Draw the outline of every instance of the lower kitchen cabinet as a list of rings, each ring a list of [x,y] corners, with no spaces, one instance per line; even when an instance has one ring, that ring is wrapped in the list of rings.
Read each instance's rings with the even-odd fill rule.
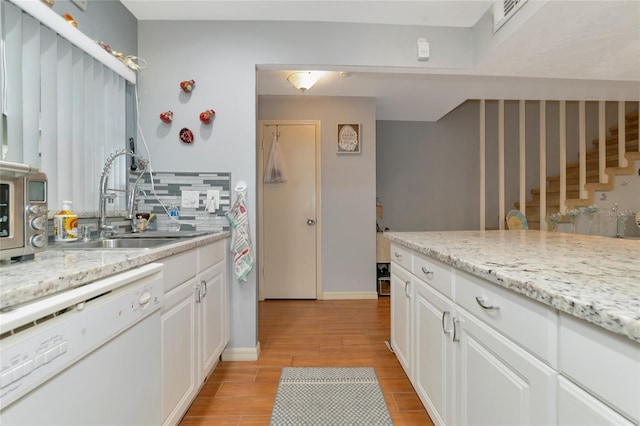
[[[452,334],[451,321],[455,311],[453,302],[423,282],[414,278],[415,286],[414,296],[415,300],[415,368],[414,375],[415,381],[414,388],[430,414],[433,422],[437,425],[453,424],[454,394],[454,363]]]
[[[637,402],[640,395],[640,348],[636,343],[496,285],[421,254],[391,244],[391,332],[393,349],[435,425],[554,425],[618,425],[635,424],[640,412]]]
[[[163,425],[177,425],[199,392],[204,381],[215,367],[229,339],[229,316],[227,282],[226,241],[222,240],[163,260],[165,270],[172,281],[165,282],[165,302],[161,318],[162,352],[161,356],[162,374],[162,411]],[[185,280],[184,282],[176,284],[175,280]]]
[[[411,279],[408,273],[402,269],[392,264],[391,271],[390,293],[391,297],[391,345],[396,356],[410,380],[412,376],[412,304],[412,290]]]
[[[226,262],[220,262],[214,266],[203,271],[199,276],[200,282],[200,295],[196,297],[202,307],[201,311],[200,326],[200,362],[201,372],[200,377],[204,379],[215,366],[227,342],[225,338],[226,310],[225,304],[220,302],[227,299],[225,279]]]
[[[588,393],[564,377],[560,376],[558,382],[558,424],[570,426],[599,426],[606,425],[629,426],[634,424]]]
[[[456,399],[457,411],[456,424],[515,425],[549,425],[556,424],[556,372],[516,344],[463,310],[458,308],[455,319],[454,342],[456,346]]]
[[[197,368],[197,341],[196,328],[197,310],[195,293],[197,286],[197,278],[194,277],[166,294],[161,320],[161,328],[162,402],[162,414],[163,424],[176,424],[180,419],[198,392],[198,387],[196,374]]]

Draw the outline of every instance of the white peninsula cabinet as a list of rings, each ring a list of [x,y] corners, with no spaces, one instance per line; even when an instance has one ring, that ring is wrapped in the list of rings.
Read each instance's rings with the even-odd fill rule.
[[[637,357],[633,342],[618,336],[608,337],[614,341],[598,345],[603,350],[615,344],[630,347],[621,352],[617,346],[608,353],[597,353],[603,360],[615,353],[623,353],[618,359],[618,368],[609,366],[596,378],[586,370],[595,368],[594,360],[579,363],[591,349],[582,334],[569,338],[573,329],[587,323],[568,316],[561,321],[557,310],[392,242],[391,250],[392,270],[392,310],[391,325],[392,347],[435,425],[484,425],[631,424],[611,406],[634,417],[640,385],[639,360],[629,361],[630,357]],[[620,374],[623,369],[630,374],[614,379],[616,369]],[[625,383],[621,390],[615,385]],[[613,335],[602,330],[602,335]],[[598,335],[596,341],[604,339]]]
[[[227,280],[226,240],[221,240],[163,259],[165,283],[165,301],[161,318],[162,351],[161,355],[162,375],[162,417],[164,425],[173,425],[178,423],[199,391],[202,384],[208,375],[212,371],[229,339],[229,324]]]

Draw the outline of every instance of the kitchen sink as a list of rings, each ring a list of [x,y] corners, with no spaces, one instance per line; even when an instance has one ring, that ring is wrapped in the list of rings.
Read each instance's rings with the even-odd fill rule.
[[[147,249],[177,242],[177,238],[128,238],[122,239],[118,238],[116,239],[108,239],[84,242],[56,244],[53,248],[61,250],[77,250],[100,249]]]

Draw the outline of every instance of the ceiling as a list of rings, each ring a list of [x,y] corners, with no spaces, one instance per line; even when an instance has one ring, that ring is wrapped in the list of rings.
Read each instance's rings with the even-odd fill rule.
[[[519,27],[517,31],[478,63],[474,69],[459,71],[452,75],[425,68],[405,70],[391,69],[345,69],[338,66],[325,68],[316,85],[302,95],[286,82],[287,75],[300,68],[280,69],[276,66],[258,70],[258,95],[339,96],[368,96],[377,98],[377,119],[382,120],[436,121],[467,99],[489,98],[520,99],[577,99],[640,100],[640,1],[615,1],[551,0],[542,5],[536,13]],[[346,22],[380,24],[473,27],[495,2],[476,0],[376,1],[306,1],[290,1],[144,0],[120,0],[140,20],[202,20],[236,20]]]

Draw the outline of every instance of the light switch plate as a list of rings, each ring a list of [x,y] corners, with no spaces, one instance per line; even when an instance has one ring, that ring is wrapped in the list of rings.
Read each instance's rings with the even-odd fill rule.
[[[199,191],[181,191],[181,208],[198,208],[199,204],[199,195],[200,195]]]

